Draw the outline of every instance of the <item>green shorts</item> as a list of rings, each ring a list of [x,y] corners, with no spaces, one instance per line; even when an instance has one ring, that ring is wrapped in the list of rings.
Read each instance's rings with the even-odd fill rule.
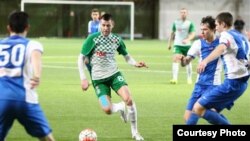
[[[175,45],[174,48],[173,52],[175,53],[173,54],[181,54],[185,56],[187,55],[187,53],[191,46],[181,46]]]
[[[113,75],[107,78],[98,80],[94,80],[92,81],[97,97],[99,97],[103,95],[107,95],[111,97],[111,87],[116,93],[122,86],[127,85],[127,84],[122,74],[120,73],[122,72],[118,72]]]

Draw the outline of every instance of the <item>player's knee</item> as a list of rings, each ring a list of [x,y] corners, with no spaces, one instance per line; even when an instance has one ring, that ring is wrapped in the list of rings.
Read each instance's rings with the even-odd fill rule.
[[[203,116],[204,112],[205,112],[205,108],[203,107],[201,107],[203,106],[198,103],[196,103],[193,108],[193,112],[194,112],[199,116]]]
[[[131,106],[133,103],[132,98],[130,97],[126,97],[128,98],[124,99],[124,103],[125,102],[127,106]]]
[[[104,108],[103,106],[102,110],[108,115],[112,114],[112,110],[111,107],[106,107]]]

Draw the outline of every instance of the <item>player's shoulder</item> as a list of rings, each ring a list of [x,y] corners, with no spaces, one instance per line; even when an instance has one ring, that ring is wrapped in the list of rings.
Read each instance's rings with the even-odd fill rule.
[[[101,33],[99,32],[94,32],[96,33],[92,33],[88,35],[87,39],[93,39],[101,35]]]
[[[28,42],[27,46],[29,50],[38,50],[42,52],[43,52],[43,46],[39,41],[33,40],[29,40],[28,38]]]

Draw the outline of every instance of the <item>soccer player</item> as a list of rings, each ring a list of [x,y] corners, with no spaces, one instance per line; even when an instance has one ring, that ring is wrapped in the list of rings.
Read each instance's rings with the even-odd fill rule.
[[[212,53],[200,62],[197,68],[197,72],[201,74],[208,67],[208,63],[212,61],[217,58],[221,57],[223,63],[225,76],[224,81],[221,85],[218,86],[203,94],[194,105],[193,108],[192,113],[186,123],[186,124],[191,125],[197,124],[199,117],[201,117],[206,120],[213,124],[224,125],[228,125],[231,123],[223,116],[219,114],[225,108],[229,110],[231,109],[234,103],[246,90],[248,85],[247,80],[248,82],[249,75],[246,64],[247,64],[247,59],[246,54],[243,48],[241,36],[237,33],[233,32],[230,29],[233,23],[233,16],[228,12],[223,12],[218,14],[216,18],[216,29],[220,34],[219,44]]]
[[[16,11],[11,13],[8,20],[8,24],[7,28],[10,34],[10,36],[1,40],[0,41],[0,88],[1,92],[0,97],[0,141],[4,141],[9,131],[12,126],[15,119],[19,120],[19,123],[23,125],[27,133],[34,137],[37,137],[41,141],[55,141],[52,135],[52,131],[44,114],[38,102],[38,97],[36,89],[40,83],[41,74],[42,70],[41,58],[43,50],[42,46],[39,42],[30,40],[26,38],[29,28],[28,17],[28,13]]]
[[[89,85],[83,70],[84,70],[84,62],[89,61],[92,67],[91,74],[92,83],[99,101],[101,107],[103,111],[107,114],[112,114],[116,112],[120,112],[123,120],[125,123],[129,119],[131,123],[131,128],[132,138],[138,141],[145,139],[139,134],[137,126],[137,112],[135,103],[132,99],[132,97],[126,82],[122,74],[119,70],[116,63],[115,57],[116,51],[120,54],[123,55],[127,63],[136,67],[147,67],[144,62],[136,62],[128,53],[125,45],[123,41],[120,37],[116,35],[111,32],[113,27],[112,22],[112,16],[106,13],[101,17],[100,26],[101,32],[96,33],[91,35],[87,38],[83,44],[82,51],[78,58],[78,66],[80,74],[81,82],[81,86],[84,91],[88,89]],[[111,88],[122,98],[122,102],[118,103],[111,103]],[[127,106],[127,112],[125,111]]]
[[[250,55],[249,44],[250,46],[248,39],[247,40],[247,36],[244,32],[244,30],[245,22],[241,19],[236,19],[234,23],[234,30],[231,31],[234,32],[238,33],[243,37],[241,37],[243,41],[243,47],[247,55],[248,61],[249,59],[249,53]]]
[[[183,8],[180,11],[180,19],[178,19],[173,23],[172,30],[168,43],[168,47],[169,51],[172,47],[173,41],[174,39],[174,51],[172,69],[172,80],[170,80],[170,83],[173,84],[177,84],[178,82],[178,76],[179,68],[179,64],[183,55],[186,56],[188,51],[191,46],[191,42],[194,38],[195,36],[195,28],[194,23],[187,19],[188,11],[187,9]],[[186,67],[187,73],[187,82],[188,84],[192,84],[192,66],[190,62]]]
[[[94,33],[99,32],[99,25],[100,23],[99,18],[100,14],[98,9],[94,8],[93,10],[92,8],[91,15],[92,21],[91,19],[88,23],[88,34],[90,34]]]
[[[195,41],[194,42],[188,52],[186,57],[183,57],[181,61],[181,65],[184,66],[186,65],[198,56],[199,57],[199,61],[201,61],[209,55],[215,48],[219,43],[219,39],[215,34],[215,27],[216,27],[214,18],[210,16],[205,16],[207,17],[202,18],[200,26],[202,38]],[[222,68],[221,64],[221,60],[218,58],[208,64],[206,68],[203,72],[198,75],[197,81],[195,84],[194,89],[191,96],[189,100],[184,114],[184,118],[185,122],[186,122],[190,115],[193,108],[194,103],[200,98],[202,94],[214,87],[220,84],[221,84],[221,72]]]

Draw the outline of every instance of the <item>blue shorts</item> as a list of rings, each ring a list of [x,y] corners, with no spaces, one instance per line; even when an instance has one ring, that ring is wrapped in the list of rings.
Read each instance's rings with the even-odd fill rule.
[[[48,134],[52,132],[52,131],[39,104],[32,104],[20,101],[6,100],[0,100],[0,140],[4,140],[8,132],[12,126],[15,119],[16,119],[23,125],[25,129],[31,136],[40,138],[43,137],[47,136]]]
[[[215,87],[217,86],[215,85],[204,85],[198,84],[196,83],[194,87],[194,89],[190,98],[186,107],[186,110],[190,110],[190,112],[193,108],[193,106],[202,95],[203,94]]]
[[[200,99],[198,101],[201,105],[208,109],[209,109],[213,108],[217,110],[217,112],[221,112],[224,108],[227,108],[229,111],[234,104],[234,101],[240,97],[245,91],[246,90],[248,85],[247,80],[248,80],[248,76],[240,79],[225,79],[223,83],[223,84],[220,85],[216,87],[202,95]]]

